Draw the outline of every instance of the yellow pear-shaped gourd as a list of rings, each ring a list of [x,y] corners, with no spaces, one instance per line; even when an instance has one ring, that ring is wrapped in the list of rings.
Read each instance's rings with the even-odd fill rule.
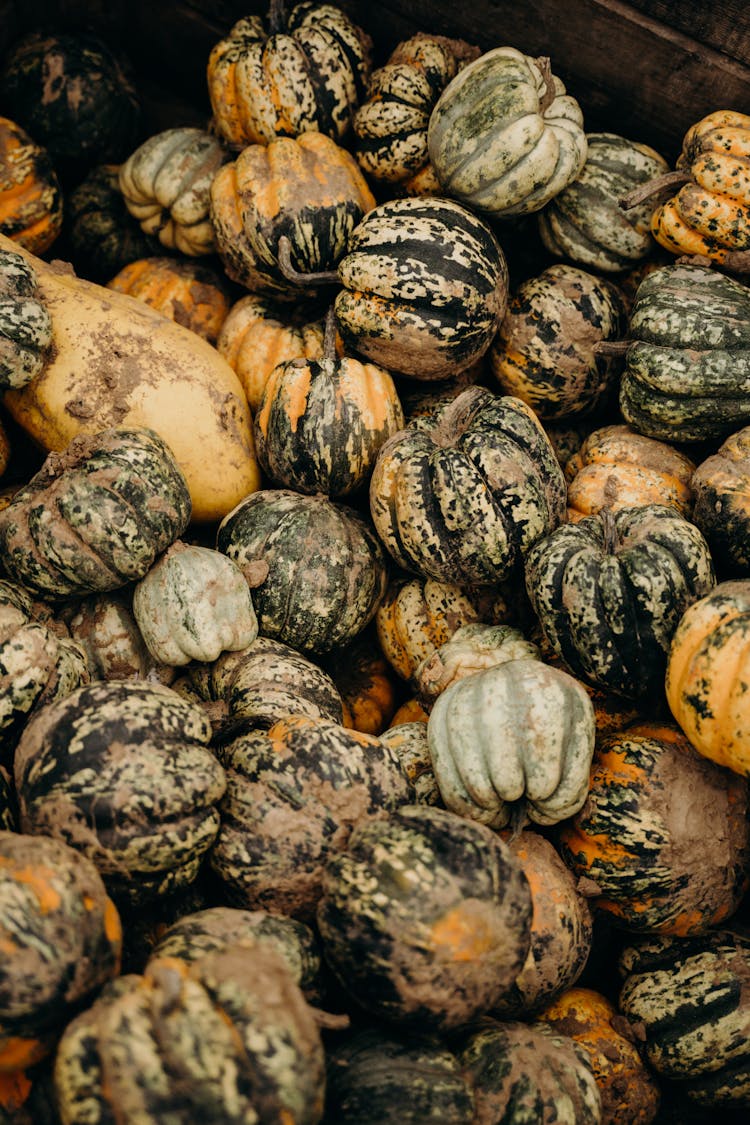
[[[220,520],[245,497],[259,488],[260,476],[254,449],[251,413],[238,377],[220,354],[202,338],[138,300],[79,278],[63,264],[43,262],[0,234],[0,256],[7,251],[22,252],[37,274],[39,295],[50,315],[53,331],[52,354],[43,371],[19,390],[8,391],[3,402],[16,421],[46,451],[62,451],[77,434],[99,432],[112,426],[153,428],[170,447],[186,478],[191,496],[193,521],[204,523]]]

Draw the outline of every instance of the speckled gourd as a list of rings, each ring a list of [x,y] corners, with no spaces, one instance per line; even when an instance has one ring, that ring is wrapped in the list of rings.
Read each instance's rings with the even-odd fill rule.
[[[707,540],[718,572],[723,576],[750,577],[750,426],[745,426],[726,438],[717,450],[699,463],[692,476],[691,487],[696,497],[692,518]]]
[[[173,258],[154,255],[148,255],[131,260],[107,280],[107,288],[128,294],[144,302],[170,319],[202,337],[214,346],[231,305],[230,287],[224,274],[218,269],[208,266],[194,258]]]
[[[437,647],[416,669],[415,676],[419,699],[428,709],[443,691],[460,680],[510,660],[538,658],[539,654],[538,646],[527,639],[519,629],[506,624],[492,625],[472,622],[455,630],[445,643]]]
[[[9,250],[0,255],[0,391],[23,387],[42,371],[50,355],[53,339],[53,331],[50,317],[39,291],[37,278],[33,269],[21,254]]]
[[[91,169],[78,186],[69,193],[66,199],[64,230],[70,258],[78,275],[101,284],[105,283],[131,262],[157,253],[159,248],[158,238],[144,233],[138,221],[128,210],[119,187],[119,164],[100,164]]]

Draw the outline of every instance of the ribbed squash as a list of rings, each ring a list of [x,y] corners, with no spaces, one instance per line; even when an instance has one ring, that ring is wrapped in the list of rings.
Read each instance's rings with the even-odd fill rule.
[[[409,805],[387,817],[364,821],[353,830],[347,850],[330,857],[323,876],[323,895],[318,908],[318,924],[326,959],[356,1005],[377,1016],[421,1031],[458,1028],[490,1009],[510,989],[527,956],[530,942],[531,899],[527,881],[517,860],[492,830],[441,809]]]
[[[646,276],[637,289],[629,326],[630,345],[627,349],[620,389],[620,409],[626,421],[645,436],[673,442],[694,442],[724,437],[750,421],[750,397],[746,391],[750,366],[750,290],[738,282],[701,264],[677,264],[657,269]]]
[[[436,805],[442,807],[442,800],[434,774],[427,736],[427,714],[423,711],[423,719],[407,717],[400,718],[397,711],[390,727],[380,734],[381,740],[396,753],[411,788],[412,794],[411,799],[414,804]]]
[[[693,520],[707,538],[719,574],[750,576],[750,427],[746,426],[726,438],[717,451],[699,464],[691,479],[691,487],[695,495]]]
[[[164,247],[192,256],[211,254],[215,248],[214,232],[209,213],[211,183],[220,168],[229,158],[216,138],[207,131],[193,127],[175,127],[155,134],[142,143],[119,167],[118,178],[121,193],[130,214],[138,220],[145,234],[155,236]]]
[[[668,703],[674,717],[697,751],[718,764],[744,776],[750,776],[750,752],[746,734],[750,721],[750,580],[738,579],[722,582],[686,610],[675,630],[669,650],[665,684]]]
[[[131,262],[158,253],[159,243],[156,237],[144,234],[137,220],[128,211],[119,186],[119,165],[113,164],[96,165],[66,199],[64,225],[65,236],[71,260],[78,275],[103,285]]]
[[[156,662],[149,652],[132,611],[132,591],[129,586],[121,590],[77,599],[63,606],[58,615],[73,639],[85,653],[87,666],[92,680],[139,679],[159,673],[166,676],[170,670],[157,667]]]
[[[142,301],[177,323],[215,344],[222,326],[231,306],[230,290],[225,277],[217,270],[201,265],[191,259],[157,257],[137,258],[129,263],[107,282],[107,288],[128,294]]]
[[[598,354],[594,347],[601,342],[619,338],[625,326],[625,304],[621,294],[610,282],[571,265],[561,264],[548,267],[540,275],[522,282],[513,296],[489,352],[491,369],[503,392],[521,398],[545,421],[566,419],[591,412],[604,402],[616,383],[619,368],[614,358]]]
[[[317,131],[338,141],[344,138],[351,126],[351,120],[364,91],[370,68],[370,39],[339,7],[307,1],[294,6],[285,18],[281,4],[271,5],[268,30],[259,15],[242,17],[213,48],[208,61],[207,78],[216,131],[230,147],[241,148],[251,143],[270,144],[277,136],[294,136]]]
[[[475,622],[460,627],[419,664],[414,674],[420,700],[429,709],[441,693],[458,681],[511,660],[534,659],[540,655],[537,645],[527,639],[519,629],[505,624],[493,625]]]
[[[547,437],[532,410],[518,398],[496,395],[484,388],[470,387],[435,415],[416,419],[382,446],[370,483],[370,508],[374,525],[385,547],[400,567],[426,577],[463,586],[497,586],[512,576],[535,541],[551,532],[565,517],[566,487],[562,471]]]
[[[322,133],[310,132],[296,138],[277,138],[266,144],[251,144],[215,175],[210,188],[210,214],[218,251],[229,277],[253,292],[288,298],[298,293],[300,283],[289,273],[289,269],[305,276],[333,270],[346,248],[349,236],[365,214],[374,207],[375,200],[352,155]],[[290,254],[288,266],[281,264],[283,238]]]
[[[649,255],[654,246],[650,229],[652,205],[646,201],[624,212],[618,203],[630,190],[668,171],[667,161],[649,146],[612,133],[588,133],[587,138],[587,157],[580,174],[539,213],[538,222],[542,242],[551,253],[596,271],[619,272],[629,269]]]
[[[668,505],[653,504],[611,512],[609,508],[552,532],[528,551],[525,568],[527,593],[549,644],[575,675],[592,684],[631,699],[660,698],[670,641],[685,610],[715,586],[714,568],[708,546],[699,529]]]
[[[586,158],[587,146],[581,110],[575,99],[566,93],[564,83],[550,72],[549,59],[535,59],[512,47],[505,46],[490,50],[465,67],[445,88],[433,111],[428,128],[428,147],[432,164],[443,190],[471,207],[495,215],[526,214],[540,209],[581,173]]]
[[[343,288],[336,297],[335,312],[344,343],[392,372],[424,380],[451,378],[472,364],[487,351],[507,306],[508,274],[504,255],[490,227],[469,210],[450,200],[431,197],[388,201],[372,209],[352,232],[337,271]]]
[[[53,340],[53,329],[50,316],[39,289],[38,279],[33,268],[21,254],[9,249],[0,255],[0,391],[23,387],[40,375],[50,357]]]
[[[591,887],[593,908],[607,913],[618,925],[630,931],[684,936],[701,933],[732,916],[748,886],[750,853],[749,793],[746,781],[702,758],[673,724],[637,723],[608,738],[596,750],[586,803],[558,832],[562,855],[573,871]],[[705,830],[703,846],[697,849],[693,843],[702,826]]]
[[[0,231],[32,252],[40,254],[46,251],[54,242],[61,230],[63,218],[63,196],[58,178],[47,150],[33,140],[20,126],[6,117],[0,117]]]

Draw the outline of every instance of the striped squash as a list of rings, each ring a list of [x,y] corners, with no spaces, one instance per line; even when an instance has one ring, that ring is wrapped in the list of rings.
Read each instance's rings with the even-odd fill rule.
[[[143,301],[175,322],[189,329],[214,345],[231,305],[230,288],[225,277],[220,271],[204,265],[191,258],[172,258],[156,256],[135,259],[107,281],[107,288],[124,293]]]
[[[131,262],[157,254],[159,250],[158,239],[143,232],[138,221],[128,210],[119,187],[119,166],[114,164],[96,165],[66,199],[65,216],[65,235],[71,260],[78,275],[103,285]]]
[[[63,196],[59,180],[48,151],[33,140],[20,126],[6,117],[0,117],[0,231],[35,254],[42,254],[53,244],[60,232],[63,220]]]

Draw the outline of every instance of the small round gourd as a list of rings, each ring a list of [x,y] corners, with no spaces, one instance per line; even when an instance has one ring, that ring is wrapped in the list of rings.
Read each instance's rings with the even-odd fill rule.
[[[53,337],[52,323],[45,304],[39,293],[37,278],[33,270],[21,255],[14,252],[8,252],[0,257],[0,391],[23,387],[42,372],[51,353]]]
[[[395,752],[412,791],[412,803],[442,806],[442,801],[433,770],[427,735],[427,723],[428,717],[425,712],[423,720],[415,719],[406,719],[396,722],[381,734],[381,740]]]
[[[42,254],[51,247],[61,230],[63,219],[63,196],[59,180],[47,150],[33,140],[20,126],[6,117],[0,117],[0,231],[33,253]]]
[[[254,641],[258,632],[258,624],[252,602],[251,592],[241,571],[227,556],[205,547],[186,544],[177,540],[158,560],[137,584],[133,592],[133,613],[148,648],[155,660],[171,666],[181,666],[192,660],[207,662],[215,661],[223,651],[244,649]]]
[[[119,164],[102,164],[94,167],[81,182],[66,198],[64,230],[71,261],[78,275],[103,285],[131,262],[157,254],[160,246],[157,238],[145,234],[137,221],[128,210],[119,187]]]
[[[132,593],[127,589],[83,598],[62,607],[59,616],[75,641],[84,651],[91,680],[142,679],[157,674],[154,660],[147,648],[132,611]],[[168,674],[168,669],[158,669],[160,677]]]
[[[460,680],[510,660],[537,658],[539,654],[538,646],[525,638],[520,630],[508,625],[489,625],[481,623],[473,623],[457,628],[446,642],[435,649],[417,668],[415,674],[419,698],[428,709],[443,691]]]
[[[126,293],[143,301],[175,322],[189,329],[214,345],[231,305],[229,286],[222,273],[191,258],[178,259],[155,256],[148,256],[130,262],[107,281],[107,288]]]
[[[717,570],[725,576],[750,577],[750,426],[745,426],[725,439],[716,452],[701,461],[691,478],[691,487],[695,495],[695,504],[692,518],[705,536],[711,550]]]

